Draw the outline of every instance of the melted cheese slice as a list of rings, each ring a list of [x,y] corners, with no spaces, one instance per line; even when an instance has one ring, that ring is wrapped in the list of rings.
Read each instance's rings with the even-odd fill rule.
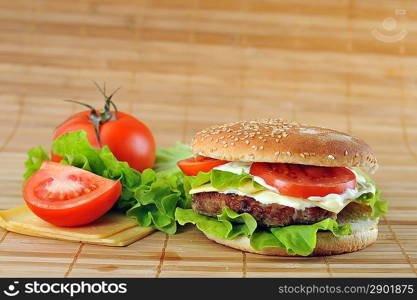
[[[21,206],[16,208],[4,211],[0,211],[0,226],[10,231],[31,236],[44,237],[64,240],[84,242],[88,243],[112,246],[123,246],[128,245],[146,236],[155,230],[150,227],[141,227],[132,219],[120,213],[114,212],[108,213],[95,222],[84,226],[74,227],[58,227],[44,221],[31,212],[27,206]]]

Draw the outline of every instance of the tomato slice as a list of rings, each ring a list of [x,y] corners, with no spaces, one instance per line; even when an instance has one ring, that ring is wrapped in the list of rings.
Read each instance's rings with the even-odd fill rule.
[[[59,226],[67,227],[84,225],[94,221],[109,211],[121,195],[122,187],[119,181],[110,180],[79,168],[48,161],[45,161],[39,170],[32,175],[25,184],[24,189],[24,199],[28,207],[39,217],[47,222]]]
[[[193,157],[176,162],[179,167],[186,175],[191,176],[196,176],[200,171],[203,172],[207,172],[214,168],[214,167],[228,163],[228,161],[220,160],[215,159],[203,156],[195,156],[197,157]]]
[[[277,188],[280,194],[305,199],[311,196],[318,196],[323,197],[329,194],[342,194],[348,189],[354,189],[356,186],[356,177],[352,171],[343,167],[324,167],[304,165],[280,163],[252,163],[249,174],[261,177],[267,184]]]

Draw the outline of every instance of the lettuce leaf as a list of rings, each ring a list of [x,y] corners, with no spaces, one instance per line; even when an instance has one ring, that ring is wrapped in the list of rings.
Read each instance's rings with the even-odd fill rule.
[[[257,222],[250,214],[246,213],[239,214],[224,206],[222,213],[215,218],[202,215],[195,212],[191,209],[185,209],[177,208],[175,214],[176,219],[180,225],[191,223],[196,225],[198,229],[208,235],[226,239],[233,239],[237,237],[249,237],[251,245],[254,249],[259,250],[269,247],[273,247],[285,249],[291,255],[295,254],[305,256],[310,255],[316,246],[317,240],[317,231],[329,231],[338,237],[351,234],[351,228],[349,224],[340,226],[332,219],[328,218],[314,224],[308,225],[292,225],[283,227],[271,228],[257,228]]]
[[[158,148],[156,152],[156,160],[154,168],[153,168],[156,172],[161,173],[170,174],[182,171],[178,167],[176,163],[180,160],[188,158],[192,156],[189,146],[181,143],[178,141],[174,147],[166,148]]]
[[[314,224],[308,225],[292,225],[283,227],[271,228],[270,231],[280,244],[284,245],[284,249],[290,254],[296,254],[306,256],[311,254],[316,246],[317,238],[317,231],[329,231],[337,237],[352,234],[350,224],[339,226],[335,220],[328,218]],[[251,243],[256,250],[257,246],[255,243]]]
[[[388,211],[388,201],[382,200],[380,198],[380,194],[381,194],[380,190],[376,187],[375,183],[366,173],[359,169],[355,169],[355,171],[365,178],[366,182],[375,186],[376,191],[375,194],[371,193],[367,193],[360,196],[359,198],[355,199],[355,201],[369,206],[372,208],[372,214],[371,216],[375,218],[383,215],[387,213]]]
[[[28,152],[28,157],[25,163],[26,170],[23,176],[25,181],[35,172],[39,169],[41,165],[44,160],[50,160],[49,156],[45,150],[45,149],[40,146],[36,147],[32,147]]]
[[[198,229],[209,235],[227,239],[233,239],[241,235],[248,236],[252,235],[257,226],[256,220],[248,213],[239,214],[225,207],[222,213],[215,218],[202,215],[195,212],[191,209],[176,208],[175,217],[180,225],[184,225],[187,223],[191,223],[197,226]]]
[[[230,172],[218,170],[213,170],[206,172],[199,172],[198,175],[193,178],[192,188],[197,188],[203,185],[210,183],[215,188],[219,190],[230,188],[239,188],[244,187],[244,190],[248,193],[254,193],[258,191],[264,190],[266,188],[257,183],[251,175],[245,173],[239,174],[235,174]]]
[[[191,208],[191,196],[189,193],[190,187],[189,178],[180,173],[173,173],[168,175],[164,174],[159,174],[151,169],[146,169],[142,174],[142,182],[140,186],[136,188],[134,196],[135,204],[127,211],[127,215],[136,219],[143,226],[153,226],[159,230],[163,231],[170,234],[174,234],[177,229],[175,217],[175,210],[177,207],[186,208]]]
[[[379,217],[387,213],[388,211],[388,202],[380,199],[380,190],[376,188],[376,192],[375,194],[371,193],[364,194],[359,197],[359,198],[355,199],[355,201],[369,206],[372,208],[372,212],[371,216],[374,218]]]
[[[172,234],[176,232],[175,207],[191,208],[191,196],[189,192],[191,185],[189,178],[174,167],[178,157],[191,156],[191,152],[187,151],[187,146],[179,144],[172,148],[158,150],[160,154],[156,162],[158,172],[151,169],[145,170],[141,173],[132,168],[125,162],[118,161],[106,145],[101,149],[96,149],[90,145],[85,131],[75,131],[63,135],[54,141],[52,145],[53,152],[63,158],[61,163],[78,167],[92,172],[98,175],[114,180],[120,180],[122,187],[122,193],[115,208],[124,211],[130,216],[134,218],[143,226],[152,226],[159,230]],[[25,180],[40,168],[42,161],[50,159],[42,147],[36,147],[29,150],[26,166]]]

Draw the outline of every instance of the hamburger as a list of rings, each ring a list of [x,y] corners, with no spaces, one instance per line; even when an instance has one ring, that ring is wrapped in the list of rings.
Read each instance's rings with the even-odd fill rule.
[[[191,209],[177,208],[175,217],[180,224],[193,223],[211,240],[229,247],[258,254],[282,256],[303,256],[330,255],[356,251],[365,248],[376,241],[378,233],[378,217],[387,212],[387,202],[380,200],[380,193],[375,184],[366,172],[372,173],[379,167],[371,147],[360,139],[335,130],[276,119],[253,121],[242,121],[212,127],[199,132],[192,138],[191,149],[195,156],[178,162],[180,168],[190,179]]]

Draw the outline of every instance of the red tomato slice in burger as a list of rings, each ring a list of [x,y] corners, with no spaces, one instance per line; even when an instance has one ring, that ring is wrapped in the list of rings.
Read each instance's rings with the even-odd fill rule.
[[[197,157],[193,157],[176,162],[179,167],[186,175],[191,176],[196,176],[200,171],[203,172],[207,172],[214,168],[214,167],[228,163],[228,161],[220,160],[215,159],[203,156],[195,156]]]
[[[25,184],[24,189],[24,199],[28,207],[39,217],[47,222],[59,226],[78,226],[87,224],[94,221],[109,211],[118,199],[122,190],[121,182],[110,180],[79,168],[53,162],[45,161],[39,170],[32,175]]]
[[[356,177],[352,171],[343,167],[326,167],[279,163],[252,163],[249,174],[263,178],[267,184],[277,188],[280,194],[305,199],[311,196],[318,196],[323,197],[329,194],[342,194],[348,189],[354,189],[356,186]]]

